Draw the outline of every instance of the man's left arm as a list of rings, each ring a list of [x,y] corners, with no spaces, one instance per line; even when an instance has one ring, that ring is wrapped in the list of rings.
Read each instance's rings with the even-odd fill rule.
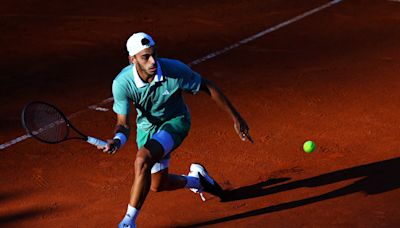
[[[200,89],[202,91],[207,93],[211,98],[213,100],[224,110],[230,115],[234,123],[234,128],[237,133],[242,140],[245,141],[246,137],[252,143],[254,142],[253,141],[249,133],[249,128],[246,122],[232,104],[229,100],[216,85],[212,82],[204,78],[202,78]]]

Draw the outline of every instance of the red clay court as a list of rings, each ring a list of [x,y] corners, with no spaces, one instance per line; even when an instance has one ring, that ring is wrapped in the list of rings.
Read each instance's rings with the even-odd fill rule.
[[[348,0],[333,2],[326,0],[292,1],[262,0],[236,1],[128,1],[2,1],[0,12],[1,87],[0,138],[0,227],[116,227],[125,212],[133,177],[133,167],[136,148],[134,127],[128,144],[114,156],[104,154],[86,143],[70,141],[55,145],[44,144],[25,136],[20,117],[23,106],[31,100],[42,100],[56,105],[68,115],[76,126],[86,133],[104,139],[111,138],[116,116],[111,110],[111,85],[113,79],[128,62],[125,41],[133,32],[146,31],[157,41],[159,56],[178,59],[191,64],[194,70],[218,84],[248,122],[255,145],[241,141],[235,133],[230,118],[205,95],[185,96],[192,114],[192,130],[183,145],[173,153],[170,169],[172,173],[187,174],[191,162],[201,162],[223,187],[230,190],[228,199],[224,202],[212,197],[204,204],[197,195],[185,189],[171,192],[150,193],[138,219],[139,227],[400,227],[400,1]],[[305,140],[313,140],[317,146],[315,153],[307,154],[301,150]],[[272,28],[277,28],[259,36],[254,35]],[[216,52],[208,59],[203,57]],[[314,9],[319,9],[307,16]]]

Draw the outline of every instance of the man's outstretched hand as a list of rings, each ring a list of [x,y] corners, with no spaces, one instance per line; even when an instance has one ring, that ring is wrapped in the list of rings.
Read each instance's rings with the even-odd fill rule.
[[[235,130],[243,142],[244,140],[245,142],[246,138],[253,144],[254,142],[251,137],[249,133],[249,128],[246,122],[241,116],[237,116],[234,122],[234,126]]]

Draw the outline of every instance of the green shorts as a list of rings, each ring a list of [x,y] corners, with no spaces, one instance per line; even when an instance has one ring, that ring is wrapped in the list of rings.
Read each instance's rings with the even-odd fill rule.
[[[191,124],[190,117],[182,115],[183,116],[178,116],[169,120],[158,126],[155,125],[146,131],[137,127],[137,136],[136,140],[138,148],[139,149],[143,147],[149,139],[151,139],[154,134],[161,130],[165,130],[172,136],[174,143],[172,151],[177,148],[181,144],[188,134]]]

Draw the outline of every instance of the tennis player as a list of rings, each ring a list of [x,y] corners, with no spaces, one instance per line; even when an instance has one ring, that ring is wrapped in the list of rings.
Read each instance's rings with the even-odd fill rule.
[[[188,175],[177,175],[168,173],[169,162],[171,153],[179,146],[188,134],[191,123],[191,119],[188,108],[184,101],[183,92],[195,94],[201,91],[206,93],[223,109],[229,114],[234,123],[234,129],[243,141],[247,139],[251,141],[248,125],[228,99],[217,86],[197,73],[191,70],[188,66],[177,60],[162,58],[158,58],[154,40],[147,34],[140,32],[132,35],[126,42],[130,65],[124,68],[113,81],[112,89],[114,101],[113,109],[117,116],[115,135],[113,139],[109,140],[105,150],[110,153],[114,153],[125,144],[129,137],[130,131],[130,124],[129,115],[131,101],[135,106],[137,113],[136,123],[137,127],[137,136],[136,140],[138,149],[134,166],[135,177],[126,214],[118,227],[136,227],[135,221],[150,189],[155,192],[187,188],[200,195],[204,202],[203,191],[223,198],[223,191],[216,181],[212,178],[201,164],[191,164]]]

